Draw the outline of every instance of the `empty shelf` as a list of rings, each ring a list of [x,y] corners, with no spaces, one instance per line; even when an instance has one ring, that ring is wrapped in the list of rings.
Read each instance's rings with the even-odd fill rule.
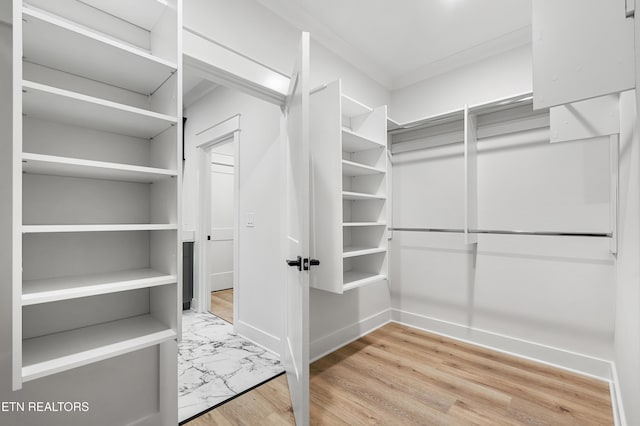
[[[387,250],[386,248],[374,247],[376,248],[356,247],[343,247],[343,258],[347,258],[351,257],[367,255],[386,252]]]
[[[80,232],[103,232],[126,231],[142,231],[165,230],[176,230],[178,225],[172,224],[87,224],[89,225],[84,224],[80,225],[22,225],[22,234],[39,233],[57,233]]]
[[[350,97],[343,94],[341,98],[342,116],[353,117],[369,113],[373,111],[373,109]]]
[[[362,272],[351,271],[347,271],[343,273],[343,290],[346,291],[358,287],[373,283],[387,279],[386,275]]]
[[[23,362],[22,375],[23,381],[28,381],[124,354],[177,338],[176,332],[148,315],[144,315],[63,332],[23,340]]]
[[[23,112],[28,116],[33,116],[41,119],[121,134],[147,139],[153,138],[177,123],[177,119],[170,116],[94,97],[29,81],[23,81]]]
[[[386,223],[382,222],[344,222],[342,227],[358,227],[377,226],[386,226]]]
[[[28,153],[23,153],[22,157],[23,161],[23,171],[27,173],[49,175],[98,179],[112,180],[132,182],[151,183],[159,180],[177,176],[178,171],[124,164],[45,155]]]
[[[368,194],[355,192],[343,191],[343,199],[346,200],[383,200],[387,197],[380,195]]]
[[[64,277],[26,281],[23,282],[23,288],[22,302],[23,306],[97,295],[158,286],[176,283],[178,278],[174,275],[169,275],[150,269],[121,271],[103,274],[80,276]]]
[[[343,175],[350,176],[362,176],[369,175],[382,174],[386,173],[384,169],[379,168],[366,165],[347,160],[342,160],[342,165]]]
[[[156,57],[143,50],[134,47],[46,12],[32,8],[24,8],[23,41],[24,56],[31,62],[120,87],[146,95],[150,95],[170,77],[177,69],[177,65]]]
[[[128,1],[82,0],[82,3],[95,7],[111,15],[148,31],[152,31],[165,12],[171,12],[172,7],[169,4],[176,4],[165,0],[135,0],[135,7],[132,7],[132,3]],[[173,8],[175,14],[175,5]]]
[[[364,136],[354,132],[346,128],[342,128],[342,150],[348,152],[355,152],[367,150],[377,148],[385,147],[385,145],[378,142],[372,140]]]

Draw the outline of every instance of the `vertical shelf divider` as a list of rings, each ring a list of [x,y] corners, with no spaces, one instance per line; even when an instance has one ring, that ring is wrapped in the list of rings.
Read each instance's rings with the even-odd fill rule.
[[[464,112],[464,157],[465,179],[465,225],[464,232],[466,244],[476,244],[478,241],[478,235],[470,231],[478,228],[478,216],[477,212],[478,206],[478,171],[477,158],[478,154],[477,143],[477,127],[475,115],[471,114],[467,105],[465,105]]]

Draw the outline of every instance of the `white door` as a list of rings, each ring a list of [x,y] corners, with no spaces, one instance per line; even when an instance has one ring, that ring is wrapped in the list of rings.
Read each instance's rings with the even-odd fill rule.
[[[210,292],[233,288],[234,218],[234,152],[233,139],[216,145],[211,149],[210,160],[211,177],[210,220],[208,256],[208,284]]]
[[[310,203],[309,104],[309,33],[302,33],[301,42],[296,64],[291,80],[281,132],[284,145],[282,158],[286,167],[285,200],[285,230],[284,253],[286,257],[286,318],[285,323],[286,339],[283,357],[297,426],[305,426],[309,424],[309,270],[303,267],[303,258],[308,260],[309,252],[310,212]]]

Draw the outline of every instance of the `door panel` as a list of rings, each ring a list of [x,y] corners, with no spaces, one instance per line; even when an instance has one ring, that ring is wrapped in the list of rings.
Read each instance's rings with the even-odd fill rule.
[[[234,215],[234,173],[233,142],[227,142],[215,146],[211,152],[211,213],[209,234],[211,238],[208,250],[208,284],[210,292],[233,288],[233,258],[234,244],[233,237]]]
[[[300,257],[309,258],[310,217],[309,140],[309,33],[302,33],[300,48],[291,81],[281,133],[284,137],[283,142],[282,161],[286,165],[285,202],[285,232],[284,253],[287,259],[294,260]],[[284,265],[287,269],[285,286],[286,312],[285,329],[286,335],[283,359],[285,365],[293,409],[297,425],[302,426],[309,424],[309,271],[300,270],[295,266]]]

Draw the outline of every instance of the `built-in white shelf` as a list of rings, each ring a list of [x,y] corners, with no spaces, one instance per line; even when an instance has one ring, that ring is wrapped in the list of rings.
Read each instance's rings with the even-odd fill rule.
[[[174,224],[94,224],[86,225],[22,225],[22,234],[41,233],[59,233],[82,232],[104,232],[127,231],[149,231],[172,230],[176,230],[178,227]]]
[[[127,1],[83,0],[81,2],[85,4],[99,9],[126,22],[148,31],[153,31],[156,26],[163,15],[172,11],[171,2],[167,0],[135,0],[135,7],[131,7],[131,2]],[[180,26],[179,31],[182,31]]]
[[[342,94],[341,97],[341,101],[342,115],[348,117],[354,117],[372,112],[373,109],[350,97],[346,95]]]
[[[149,315],[138,316],[91,326],[23,340],[23,354],[22,381],[28,381],[117,356],[177,338],[176,332]]]
[[[317,221],[316,232],[322,236],[314,246],[314,257],[325,259],[317,270],[311,284],[314,288],[342,295],[347,290],[378,280],[388,274],[387,238],[385,234],[387,218],[387,157],[386,106],[370,107],[342,93],[342,84],[339,80],[327,84],[324,89],[312,93],[310,102],[314,111],[310,121],[311,130],[310,147],[314,163],[313,177],[315,181],[322,182],[325,190],[315,193],[315,216],[323,219]],[[342,197],[343,203],[336,203],[335,196]]]
[[[384,145],[377,142],[353,131],[347,128],[343,127],[342,130],[342,150],[348,152],[355,152],[384,147]]]
[[[153,138],[177,123],[177,118],[135,107],[114,102],[46,85],[24,80],[23,85],[23,110],[24,114],[49,121],[58,122],[147,139]]]
[[[124,164],[55,156],[29,153],[22,153],[23,172],[34,174],[87,178],[145,183],[152,183],[164,179],[177,176],[177,171],[171,170]]]
[[[351,271],[345,271],[343,274],[343,290],[345,291],[384,280],[387,279],[386,275],[380,274],[376,274],[363,272]]]
[[[384,169],[370,166],[363,164],[347,160],[342,160],[342,165],[343,175],[348,176],[360,176],[380,174],[385,174],[386,172]]]
[[[343,199],[346,200],[383,200],[387,198],[383,195],[379,195],[362,193],[346,191],[342,191]]]
[[[386,252],[387,250],[386,248],[374,247],[376,248],[358,247],[349,246],[343,248],[343,258],[347,258],[352,257],[368,255],[373,254]]]
[[[152,269],[139,269],[101,274],[80,276],[64,277],[24,281],[22,287],[23,291],[22,300],[23,306],[31,305],[118,292],[171,284],[176,283],[178,278],[174,275],[168,275]]]
[[[365,227],[382,226],[386,226],[386,223],[382,222],[343,222],[343,227]]]
[[[28,61],[130,90],[149,96],[168,79],[177,69],[176,64],[154,56],[148,52],[117,40],[47,12],[31,7],[25,7],[23,11],[23,54]]]

